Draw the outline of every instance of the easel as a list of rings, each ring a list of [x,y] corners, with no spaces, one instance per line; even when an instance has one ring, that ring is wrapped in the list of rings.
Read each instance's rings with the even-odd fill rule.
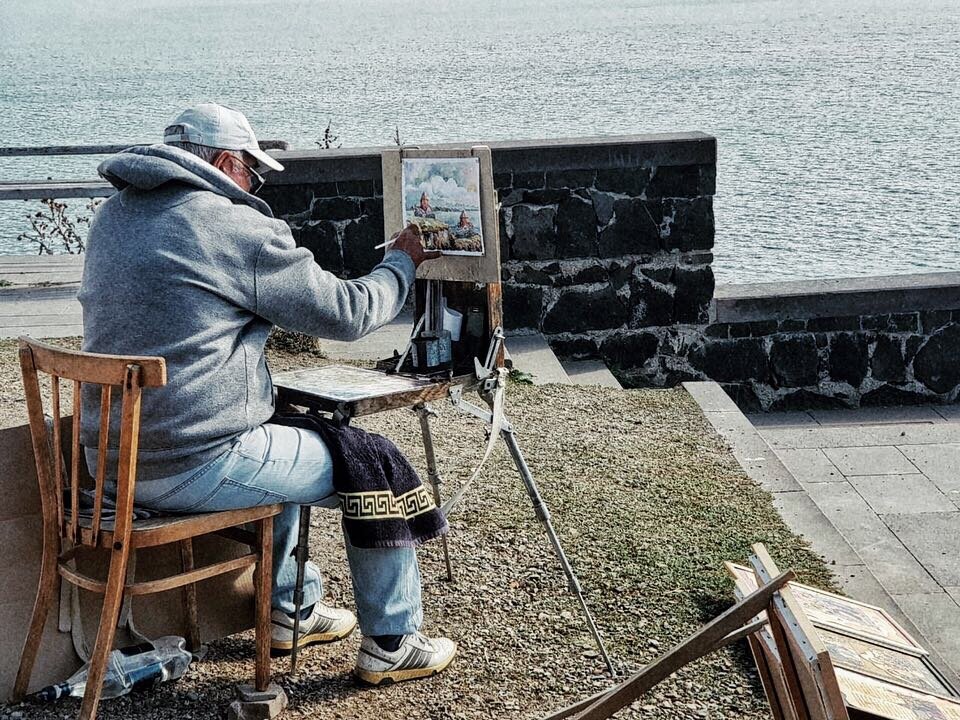
[[[583,595],[579,581],[565,554],[545,504],[516,439],[513,428],[502,412],[507,373],[503,365],[502,298],[500,271],[498,206],[494,187],[490,149],[480,145],[469,149],[426,150],[399,148],[382,153],[384,197],[384,236],[386,240],[404,226],[402,175],[404,158],[478,158],[480,170],[481,225],[485,249],[483,256],[445,256],[422,265],[417,271],[416,317],[424,315],[426,296],[424,281],[442,281],[451,299],[461,304],[458,310],[484,314],[486,361],[480,364],[476,343],[463,343],[446,372],[427,376],[387,374],[406,369],[406,353],[379,362],[377,371],[361,371],[380,375],[388,386],[358,393],[344,390],[345,369],[335,367],[276,375],[280,401],[330,413],[343,422],[372,413],[401,408],[412,408],[418,416],[424,443],[429,480],[437,506],[441,505],[441,477],[438,471],[430,422],[433,413],[427,402],[448,399],[456,410],[476,417],[488,427],[489,441],[481,465],[499,437],[503,439],[522,479],[538,519],[542,523],[566,577],[570,591],[577,598],[590,631],[611,676],[617,674]],[[310,506],[301,506],[298,543],[294,553],[298,567],[294,599],[296,611],[290,672],[295,672],[298,654],[299,619],[303,601],[303,586],[309,549]],[[451,513],[478,472],[479,466],[472,476],[442,507],[445,514]],[[453,580],[453,569],[446,537],[442,540],[448,582]],[[487,408],[465,401],[464,394],[476,391]]]

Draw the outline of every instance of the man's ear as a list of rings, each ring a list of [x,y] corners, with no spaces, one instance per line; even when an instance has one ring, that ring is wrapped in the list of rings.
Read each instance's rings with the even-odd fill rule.
[[[215,156],[211,162],[213,166],[225,174],[230,174],[227,169],[227,165],[232,159],[232,155],[226,151],[221,151]]]

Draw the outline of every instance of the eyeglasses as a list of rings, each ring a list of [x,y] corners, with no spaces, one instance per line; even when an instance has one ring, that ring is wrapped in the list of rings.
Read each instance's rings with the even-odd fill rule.
[[[250,174],[250,188],[249,193],[256,195],[263,186],[265,182],[264,178],[254,167],[244,163],[244,165]]]

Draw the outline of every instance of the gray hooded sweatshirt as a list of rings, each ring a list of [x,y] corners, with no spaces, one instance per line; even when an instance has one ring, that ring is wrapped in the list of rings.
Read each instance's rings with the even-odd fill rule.
[[[342,281],[316,264],[309,249],[297,248],[287,224],[274,218],[266,203],[243,191],[218,169],[189,153],[173,146],[157,145],[123,151],[100,164],[99,173],[120,191],[98,209],[91,224],[79,299],[83,310],[84,350],[98,353],[162,356],[167,362],[168,385],[143,391],[138,479],[147,481],[196,468],[225,451],[237,436],[269,420],[274,411],[273,388],[264,353],[264,344],[273,325],[323,338],[354,340],[393,319],[400,312],[416,271],[408,254],[391,250],[369,275],[353,281]],[[100,392],[93,388],[83,394],[82,435],[89,464],[96,462]],[[115,476],[119,407],[115,406],[110,441],[111,478]]]

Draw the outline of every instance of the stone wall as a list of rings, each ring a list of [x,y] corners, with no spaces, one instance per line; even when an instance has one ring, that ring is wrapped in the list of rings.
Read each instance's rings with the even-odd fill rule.
[[[698,340],[692,343],[685,357],[689,372],[719,381],[742,408],[767,410],[907,404],[957,401],[960,385],[960,273],[936,273],[918,275],[718,287],[710,325],[697,329]]]
[[[634,365],[636,353],[647,353],[651,328],[661,335],[679,323],[705,323],[715,284],[711,268],[714,231],[712,200],[716,183],[716,141],[702,132],[572,140],[491,143],[495,184],[502,204],[500,227],[506,329],[515,332],[543,332],[560,354],[601,354],[616,367]],[[372,248],[382,240],[382,187],[379,148],[278,154],[287,171],[271,175],[261,195],[289,223],[299,244],[310,249],[323,267],[343,277],[359,277],[375,265],[382,253]]]

